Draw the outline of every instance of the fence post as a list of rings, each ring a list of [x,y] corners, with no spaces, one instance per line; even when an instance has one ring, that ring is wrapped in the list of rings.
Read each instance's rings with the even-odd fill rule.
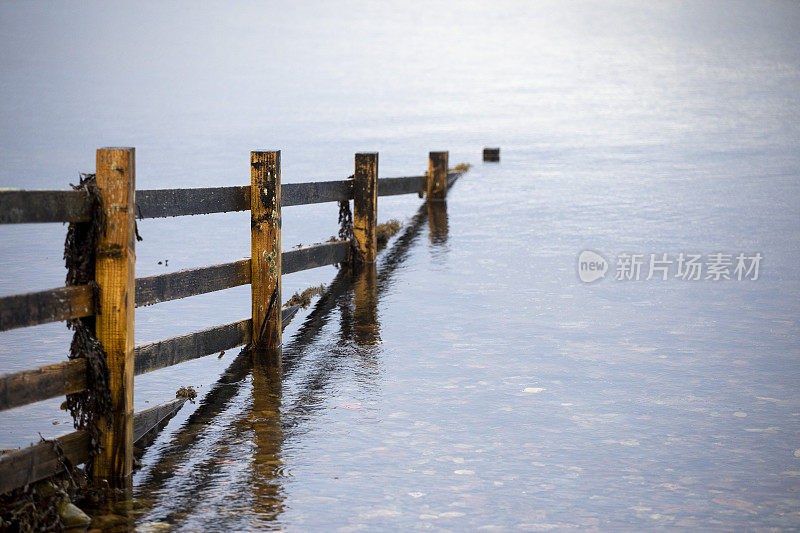
[[[448,152],[429,152],[429,167],[427,177],[427,200],[442,200],[446,199],[447,189],[448,157]]]
[[[106,353],[111,397],[111,409],[110,420],[99,420],[101,453],[94,459],[93,475],[97,479],[106,479],[113,486],[125,486],[132,470],[133,434],[135,267],[135,148],[103,148],[96,151],[96,183],[101,195],[104,224],[98,238],[95,263],[95,280],[99,288],[99,305],[95,319],[95,332]]]
[[[355,168],[353,188],[354,198],[353,232],[364,262],[370,263],[375,261],[377,246],[376,226],[377,222],[377,188],[378,166],[378,153],[356,153],[355,158]]]
[[[280,151],[252,151],[251,156],[251,283],[252,305],[252,338],[251,345],[256,363],[276,367],[281,364],[281,204]]]

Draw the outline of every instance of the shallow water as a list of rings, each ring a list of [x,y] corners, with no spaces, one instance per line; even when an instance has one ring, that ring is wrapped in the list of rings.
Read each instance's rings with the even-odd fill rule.
[[[134,480],[138,523],[167,521],[183,530],[273,528],[293,530],[368,529],[688,529],[797,528],[800,524],[800,374],[799,349],[800,89],[799,9],[792,3],[673,3],[646,7],[627,2],[535,3],[373,6],[342,5],[279,11],[254,4],[239,9],[149,5],[141,9],[97,4],[64,13],[52,5],[0,5],[4,105],[0,109],[0,186],[59,189],[93,166],[93,150],[100,145],[136,145],[138,189],[247,184],[249,149],[282,148],[284,182],[342,178],[351,174],[354,151],[379,150],[381,177],[422,173],[428,150],[449,149],[451,162],[478,163],[449,192],[446,212],[421,210],[416,196],[379,200],[379,220],[400,217],[407,226],[382,254],[374,270],[348,281],[330,267],[284,277],[283,294],[335,279],[332,294],[294,320],[284,335],[284,370],[281,380],[241,367],[217,382],[236,354],[206,358],[136,378],[136,410],[168,400],[179,385],[196,385],[203,399],[184,408],[147,453]],[[246,213],[139,222],[138,276],[239,259],[249,253]],[[64,282],[60,255],[64,227],[0,226],[0,295],[54,287]],[[710,253],[762,253],[759,280],[700,280],[614,281],[617,254]],[[249,289],[243,287],[137,310],[136,344],[245,318],[249,312]],[[3,373],[63,360],[68,337],[61,324],[2,333],[0,363]],[[0,446],[15,446],[71,429],[55,400],[0,414]],[[336,231],[335,205],[285,208],[284,247],[324,240]],[[607,279],[584,285],[575,271],[579,251],[600,251],[611,263]],[[501,164],[480,164],[480,147],[501,145]]]

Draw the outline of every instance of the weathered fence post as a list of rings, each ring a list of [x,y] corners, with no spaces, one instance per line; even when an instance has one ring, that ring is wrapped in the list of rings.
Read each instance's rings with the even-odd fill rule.
[[[492,162],[499,162],[500,158],[500,148],[483,148],[483,161]]]
[[[252,305],[252,345],[255,363],[278,367],[281,361],[281,204],[280,151],[252,151],[251,156],[251,283]]]
[[[377,246],[376,228],[377,224],[377,188],[378,166],[378,153],[356,153],[355,158],[355,168],[353,188],[354,198],[353,232],[363,261],[369,263],[375,261]]]
[[[446,199],[447,189],[448,157],[448,152],[429,152],[429,167],[427,177],[427,200],[442,200]]]
[[[101,195],[104,223],[98,238],[95,263],[95,280],[99,288],[99,305],[96,313],[95,332],[106,353],[111,397],[110,420],[99,419],[101,452],[94,460],[94,478],[108,480],[112,486],[123,486],[132,470],[133,431],[135,270],[135,148],[104,148],[96,151],[96,183]]]

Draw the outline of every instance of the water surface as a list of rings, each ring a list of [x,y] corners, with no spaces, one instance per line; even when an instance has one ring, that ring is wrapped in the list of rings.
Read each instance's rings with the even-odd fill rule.
[[[283,293],[336,279],[331,294],[296,319],[284,334],[284,372],[280,380],[239,364],[218,383],[237,351],[137,377],[136,410],[167,400],[180,385],[197,385],[203,399],[184,408],[145,456],[135,480],[138,524],[162,520],[182,529],[378,530],[383,529],[688,529],[797,528],[800,523],[800,375],[799,350],[800,94],[799,10],[794,3],[693,2],[649,5],[621,1],[560,3],[406,3],[403,8],[352,3],[295,7],[170,4],[108,5],[1,4],[0,186],[62,189],[92,167],[97,146],[136,145],[138,189],[246,184],[250,149],[282,149],[284,183],[350,176],[355,151],[380,151],[380,176],[418,175],[427,167],[427,151],[449,149],[451,162],[478,163],[449,193],[446,212],[421,210],[417,197],[381,198],[378,219],[401,218],[407,226],[370,271],[351,281],[330,267],[284,277]],[[250,253],[246,213],[139,222],[137,276],[240,259]],[[762,253],[764,259],[758,281],[611,280],[618,253]],[[0,226],[0,295],[62,285],[63,226]],[[242,287],[137,310],[137,345],[247,317],[250,291]],[[64,360],[69,338],[61,323],[2,333],[0,366],[6,373]],[[0,447],[18,446],[72,429],[54,400],[0,414]],[[335,205],[285,208],[283,246],[323,241],[336,232]],[[613,263],[607,279],[586,286],[576,276],[577,254],[596,249]],[[501,145],[501,164],[479,164],[480,148]]]

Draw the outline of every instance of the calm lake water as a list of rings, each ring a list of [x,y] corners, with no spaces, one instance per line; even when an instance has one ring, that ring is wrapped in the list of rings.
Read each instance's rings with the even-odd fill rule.
[[[406,224],[372,269],[353,280],[328,267],[284,277],[285,297],[312,284],[331,284],[330,293],[296,318],[284,333],[284,375],[278,380],[234,363],[237,350],[137,377],[135,399],[137,411],[170,399],[178,387],[191,384],[201,393],[197,404],[185,406],[146,454],[134,479],[137,525],[166,522],[181,530],[566,530],[719,530],[800,529],[800,31],[800,5],[793,2],[601,2],[404,3],[216,4],[0,3],[0,187],[63,189],[94,167],[94,149],[105,145],[137,147],[137,189],[247,185],[250,149],[281,149],[284,183],[344,178],[352,173],[355,151],[380,151],[380,176],[422,174],[430,150],[450,150],[450,161],[476,164],[450,191],[446,211],[426,212],[417,196],[380,198],[379,219],[399,218]],[[136,276],[237,260],[249,254],[248,213],[140,221]],[[0,296],[63,285],[61,225],[0,226]],[[136,310],[137,345],[249,317],[248,286]],[[0,333],[0,372],[14,372],[65,359],[70,336],[62,323]],[[72,430],[58,399],[0,413],[0,447],[15,447]],[[762,254],[758,279],[689,281],[676,278],[678,254],[701,254],[704,262],[718,252],[735,256]],[[283,215],[283,247],[323,241],[336,232],[336,205],[285,208]],[[609,261],[606,278],[587,285],[577,277],[577,256],[583,250],[596,250]],[[643,254],[641,280],[614,280],[620,254]],[[666,280],[648,278],[650,253],[673,261]],[[501,164],[480,163],[482,146],[502,146]]]

